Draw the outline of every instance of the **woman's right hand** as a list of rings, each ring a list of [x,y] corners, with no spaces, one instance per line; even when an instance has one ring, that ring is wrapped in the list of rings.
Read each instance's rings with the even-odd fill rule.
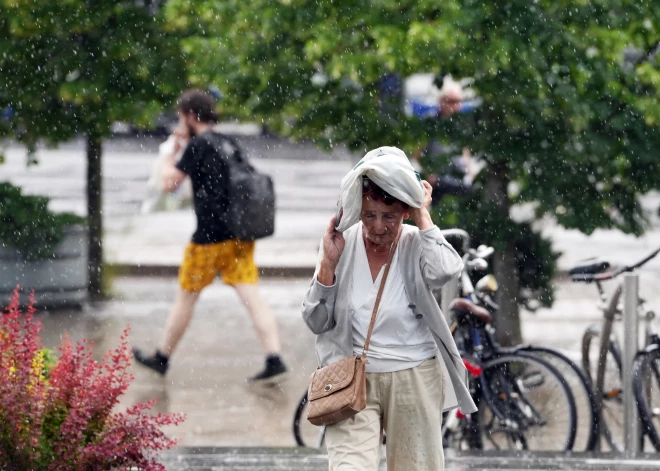
[[[318,276],[318,280],[320,283],[328,286],[334,284],[334,274],[340,258],[345,246],[345,240],[342,233],[335,229],[336,216],[333,216],[327,229],[323,237],[323,258],[321,262],[320,270]]]

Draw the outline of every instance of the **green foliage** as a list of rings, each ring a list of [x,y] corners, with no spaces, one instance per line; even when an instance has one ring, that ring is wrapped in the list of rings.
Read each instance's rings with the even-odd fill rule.
[[[110,135],[112,123],[118,121],[130,122],[140,126],[151,124],[164,106],[170,106],[187,83],[178,32],[167,23],[162,13],[162,0],[65,0],[0,0],[0,111],[10,107],[14,114],[7,120],[0,121],[0,138],[11,136],[27,145],[30,164],[34,162],[33,153],[40,140],[54,145],[84,133],[86,139],[89,169],[87,198],[89,239],[88,264],[89,291],[96,296],[102,291],[102,265],[101,172],[102,139]]]
[[[643,228],[643,217],[635,196],[660,185],[660,168],[653,152],[660,144],[660,113],[657,104],[660,75],[657,56],[636,66],[622,64],[626,50],[651,51],[660,40],[660,4],[630,0],[586,2],[572,0],[528,2],[511,0],[497,3],[451,0],[442,3],[423,1],[329,2],[257,0],[253,2],[169,0],[167,14],[192,35],[185,43],[193,64],[190,76],[199,83],[216,82],[228,97],[225,106],[237,115],[262,118],[277,130],[293,136],[310,137],[326,143],[345,143],[358,150],[388,143],[412,150],[432,132],[486,156],[490,163],[505,163],[509,180],[520,182],[522,200],[539,202],[539,213],[553,214],[561,224],[590,233],[598,227],[615,227],[638,234]],[[476,90],[486,104],[476,117],[457,118],[441,124],[405,119],[400,110],[388,110],[388,116],[380,115],[378,81],[387,72],[406,74],[427,71],[474,77]],[[311,78],[320,71],[328,78],[324,84],[314,85]]]
[[[63,237],[63,230],[65,226],[84,223],[85,219],[70,213],[53,213],[48,208],[48,199],[43,196],[23,195],[20,189],[8,183],[0,183],[0,242],[4,245],[16,248],[26,260],[33,260],[52,257],[54,249],[61,241]]]
[[[79,133],[97,137],[108,136],[113,121],[125,121],[144,126],[151,123],[164,104],[169,106],[185,84],[185,69],[179,47],[179,37],[166,23],[157,7],[160,2],[73,0],[64,2],[57,0],[0,0],[0,109],[13,108],[14,114],[7,124],[0,125],[0,135],[15,135],[33,149],[38,139],[44,138],[53,143],[64,141]]]
[[[42,348],[40,352],[43,359],[43,374],[45,378],[49,378],[51,372],[56,365],[58,359],[56,351],[48,348]]]
[[[551,215],[563,226],[589,233],[602,226],[636,234],[643,232],[646,219],[636,197],[660,186],[660,166],[654,151],[660,147],[659,59],[653,52],[660,39],[660,2],[556,0],[486,2],[473,0],[334,2],[298,0],[215,1],[169,0],[166,13],[174,25],[189,34],[183,48],[191,59],[190,79],[197,84],[216,83],[225,94],[224,109],[235,116],[262,120],[282,135],[313,139],[321,146],[344,144],[359,151],[382,145],[397,145],[410,153],[433,137],[467,147],[486,161],[485,177],[496,174],[501,181],[515,183],[520,192],[506,200],[503,211],[495,211],[486,195],[463,209],[470,215],[455,214],[456,223],[470,224],[488,242],[498,247],[510,237],[547,259],[538,273],[544,280],[553,272],[548,268],[555,256],[527,225],[516,225],[506,216],[500,222],[491,220],[515,203],[534,202],[538,216]],[[454,77],[474,77],[474,89],[485,103],[477,113],[440,121],[407,119],[400,108],[382,106],[378,82],[387,72],[404,76],[418,72],[452,73]]]

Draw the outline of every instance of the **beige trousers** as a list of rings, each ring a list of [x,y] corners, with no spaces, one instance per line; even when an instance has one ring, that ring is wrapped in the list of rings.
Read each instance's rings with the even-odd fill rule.
[[[445,391],[445,381],[438,359],[430,359],[414,368],[390,373],[367,373],[367,407],[352,418],[326,428],[326,443],[329,457],[330,471],[377,471],[379,464],[383,429],[387,436],[386,454],[388,471],[441,471],[445,468],[442,444],[442,413]]]

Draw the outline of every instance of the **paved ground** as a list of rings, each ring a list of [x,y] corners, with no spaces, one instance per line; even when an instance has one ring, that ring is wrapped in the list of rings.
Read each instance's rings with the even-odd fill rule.
[[[245,384],[244,379],[262,367],[263,357],[246,312],[238,303],[233,291],[218,283],[203,293],[196,314],[165,379],[140,368],[135,368],[135,382],[124,399],[124,405],[155,398],[159,401],[157,411],[182,411],[188,415],[188,420],[173,432],[186,445],[278,446],[294,444],[290,429],[294,405],[304,391],[308,376],[315,366],[312,335],[302,324],[299,308],[307,282],[303,280],[267,280],[262,285],[262,292],[275,311],[282,334],[284,353],[291,370],[288,381],[280,388],[252,387]],[[75,339],[85,337],[95,341],[99,355],[114,346],[126,325],[131,325],[131,344],[154,348],[173,298],[176,279],[122,278],[115,282],[116,300],[86,307],[84,311],[58,311],[44,316],[44,335],[47,345],[55,346],[64,332],[68,330]]]
[[[123,405],[155,398],[159,400],[157,411],[174,411],[188,413],[188,421],[170,432],[186,446],[290,446],[295,444],[291,431],[294,410],[306,387],[309,375],[317,365],[313,349],[313,337],[300,318],[300,304],[309,281],[305,279],[282,279],[270,278],[262,281],[263,293],[273,307],[283,338],[284,354],[291,370],[288,380],[281,388],[250,387],[244,383],[244,378],[257,370],[263,361],[258,343],[244,309],[240,307],[232,290],[218,282],[204,292],[189,331],[184,338],[166,379],[139,368],[135,368],[136,379],[124,399]],[[116,344],[121,332],[128,323],[132,327],[131,344],[154,347],[172,301],[176,282],[175,278],[123,277],[114,280],[115,299],[101,304],[87,306],[83,311],[57,311],[43,315],[46,345],[55,346],[64,332],[70,332],[75,339],[85,337],[95,341],[99,356]],[[523,330],[526,341],[560,348],[578,360],[580,340],[584,327],[601,319],[591,290],[585,290],[579,285],[562,282],[558,285],[556,306],[551,310],[523,314]],[[648,293],[656,311],[660,306],[660,295],[657,291],[660,274],[649,271],[642,279],[642,292]],[[304,429],[310,441],[316,433],[310,425]]]

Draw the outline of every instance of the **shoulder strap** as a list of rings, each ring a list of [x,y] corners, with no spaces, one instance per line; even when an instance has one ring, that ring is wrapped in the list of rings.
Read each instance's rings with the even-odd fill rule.
[[[234,163],[230,160],[234,160],[237,163],[243,164],[252,167],[243,156],[240,148],[237,142],[232,138],[224,134],[215,131],[211,131],[207,133],[203,133],[200,137],[204,139],[208,144],[229,158],[228,163]],[[233,155],[228,155],[223,148],[218,149],[218,145],[222,146],[225,143],[229,143],[234,149]],[[212,134],[216,136],[214,137],[221,142],[215,142],[210,136]]]
[[[392,244],[390,250],[381,282],[379,288],[372,313],[371,319],[365,342],[363,349],[362,356],[365,356],[369,348],[370,340],[374,326],[379,306],[382,296],[388,275],[401,233],[401,230]]]
[[[233,155],[237,162],[243,163],[251,166],[243,154],[242,150],[237,141],[233,138],[227,135],[221,133],[217,133],[221,138],[221,139],[229,143],[234,149]]]

